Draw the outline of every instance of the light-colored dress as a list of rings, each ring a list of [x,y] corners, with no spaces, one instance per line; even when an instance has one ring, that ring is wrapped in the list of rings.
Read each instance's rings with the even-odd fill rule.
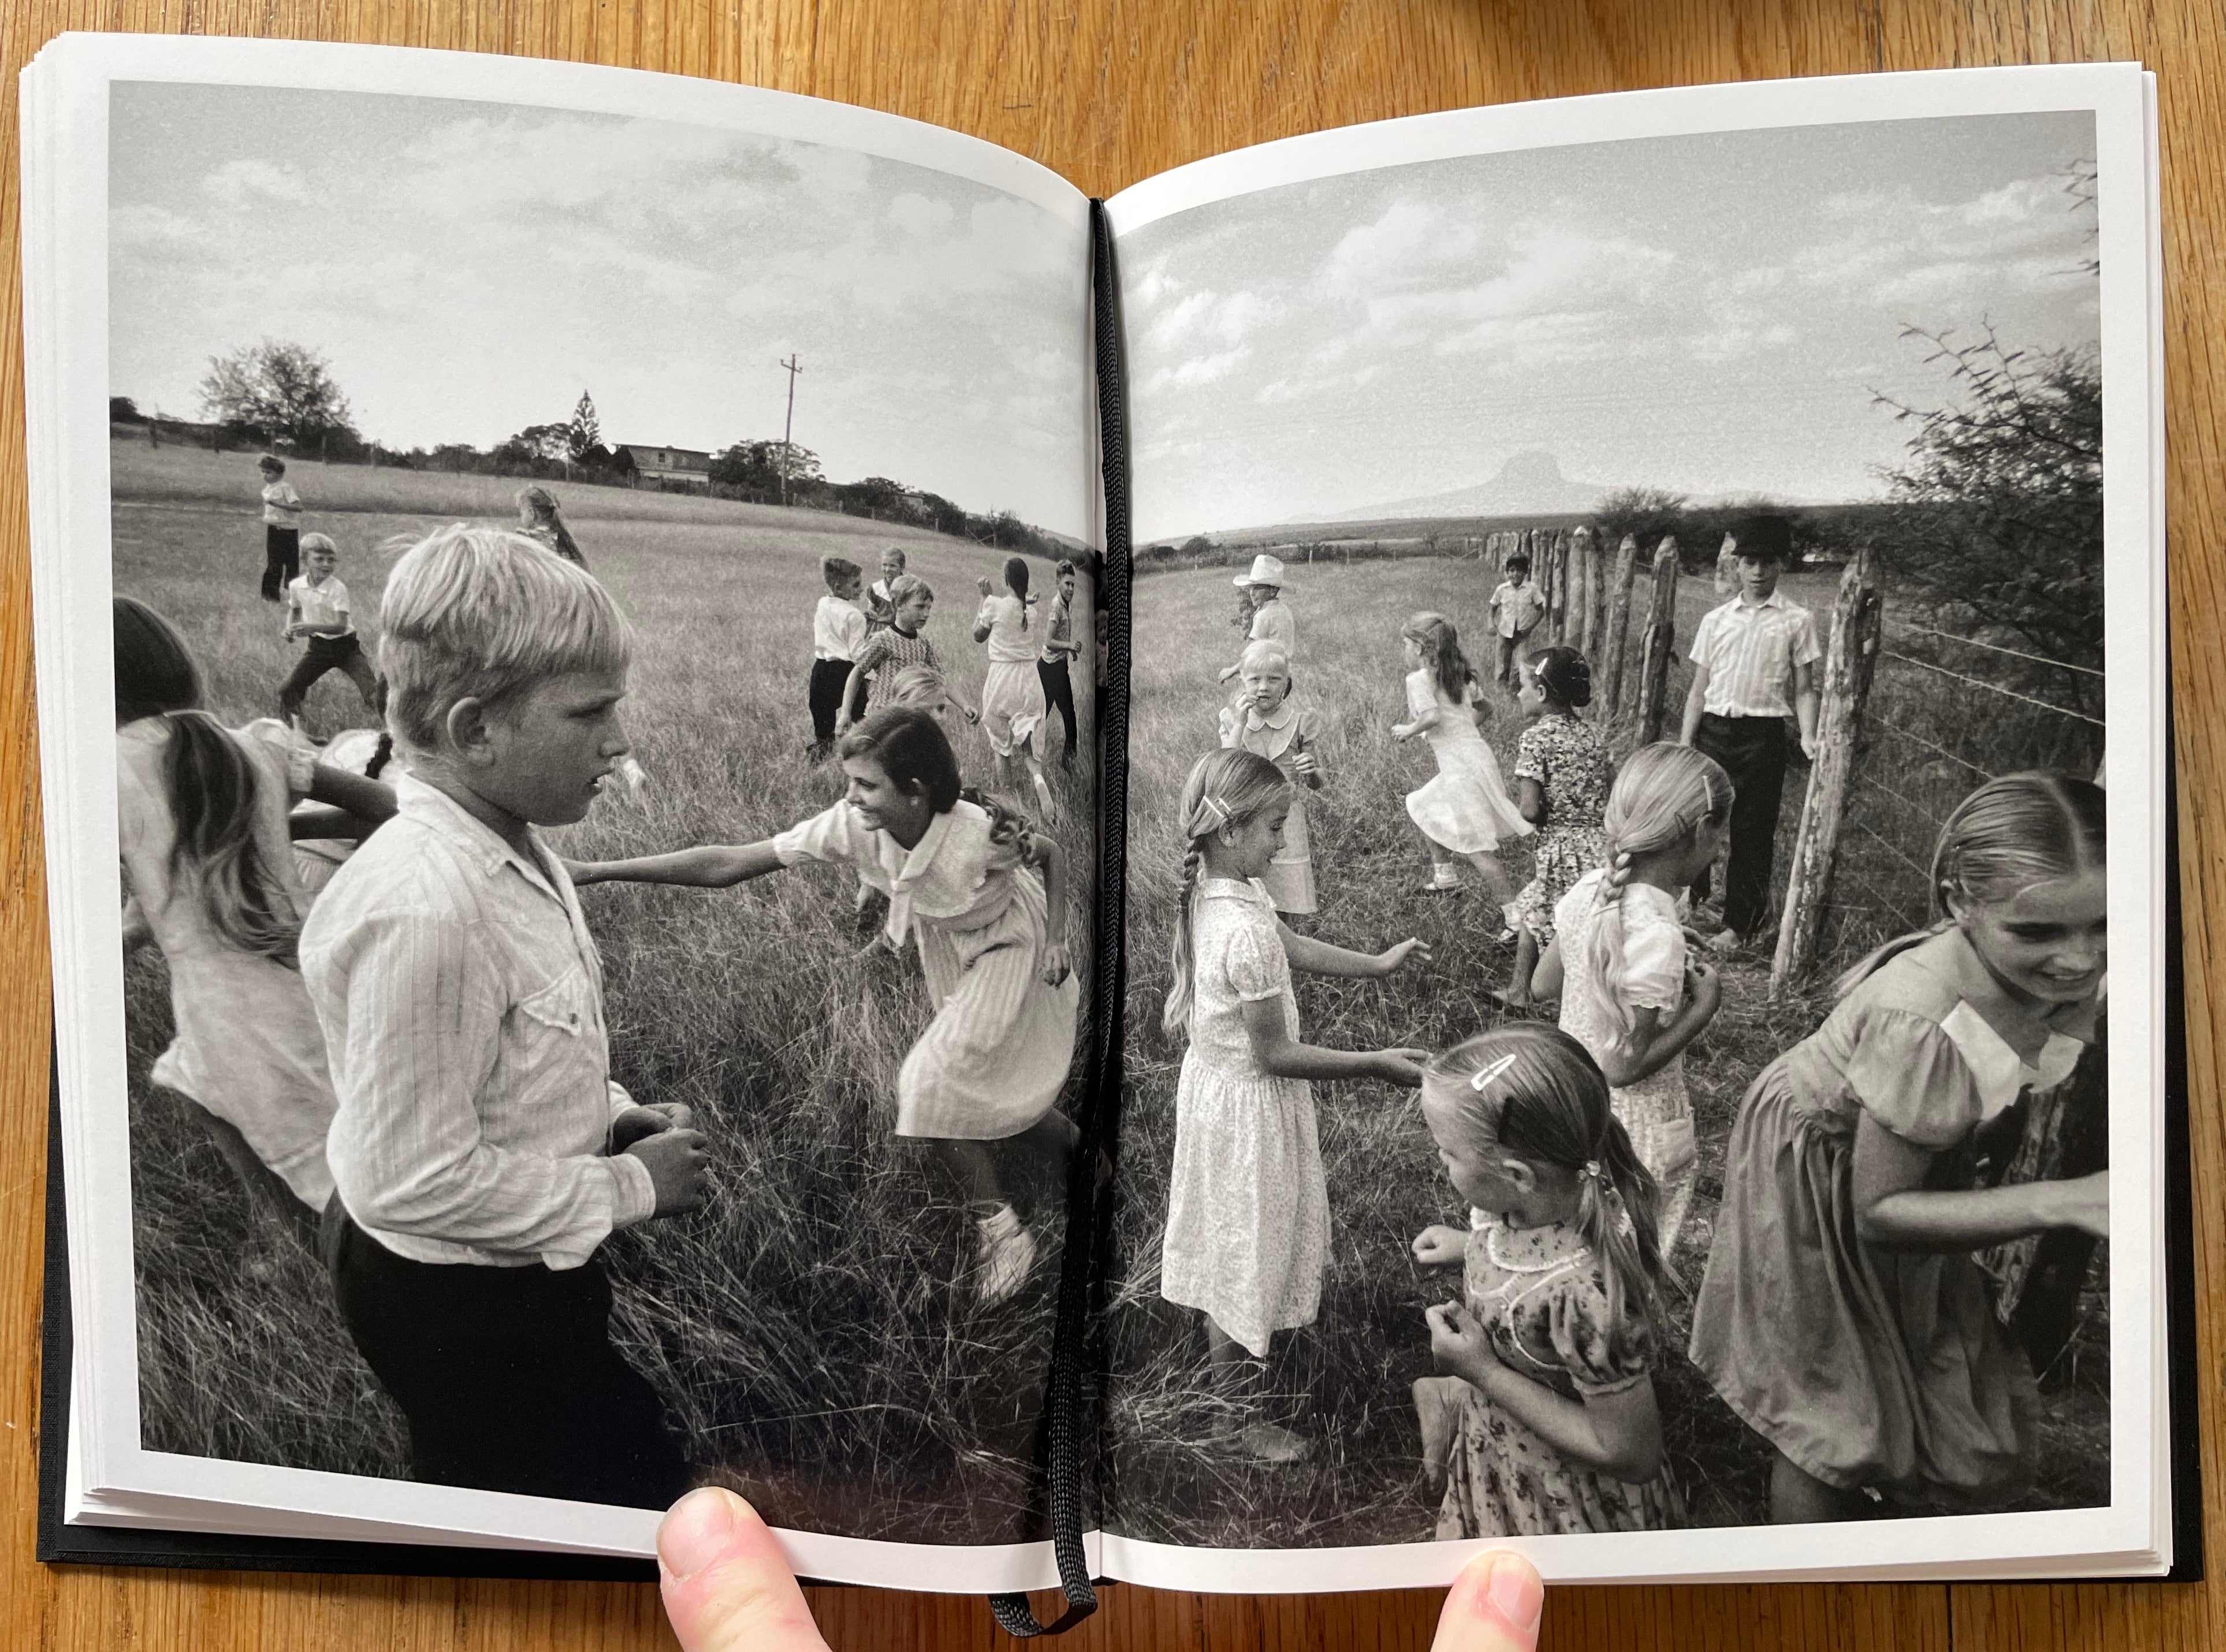
[[[1845,996],[1816,1032],[1763,1070],[1744,1097],[1727,1150],[1723,1203],[1695,1310],[1690,1355],[1733,1411],[1797,1466],[1827,1484],[1925,1503],[1994,1504],[2015,1493],[2033,1468],[2038,1396],[2026,1357],[1999,1325],[1989,1284],[1975,1255],[1868,1245],[1858,1235],[1851,1175],[1858,1123],[1863,1113],[1898,1137],[1937,1155],[1924,1185],[1931,1191],[1967,1190],[1978,1183],[1978,1138],[2026,1091],[2049,1090],[2070,1077],[2093,1029],[2094,1004],[2070,1006],[2044,1020],[2009,999],[1958,930],[1949,930],[1892,958]]]
[[[123,879],[169,967],[175,1037],[151,1069],[151,1082],[175,1090],[237,1128],[258,1157],[313,1210],[322,1210],[333,1191],[325,1138],[337,1108],[322,1036],[300,972],[269,957],[240,951],[215,926],[194,892],[173,886],[171,860],[177,831],[162,772],[173,724],[159,715],[118,729],[119,836]],[[315,749],[277,720],[264,719],[228,733],[249,761],[256,783],[254,837],[264,862],[298,916],[307,908],[296,881],[288,834],[288,810],[310,789]]]
[[[1318,1313],[1329,1232],[1329,1210],[1312,1090],[1307,1081],[1268,1076],[1255,1065],[1242,1007],[1250,1001],[1276,1001],[1289,1039],[1300,1035],[1291,974],[1269,896],[1259,880],[1202,880],[1191,915],[1194,995],[1189,1036],[1176,1097],[1176,1134],[1161,1259],[1161,1293],[1168,1301],[1203,1311],[1255,1357],[1265,1357],[1273,1331],[1311,1324]]]
[[[1042,882],[1021,862],[1020,844],[995,841],[988,812],[964,799],[932,820],[922,840],[908,852],[886,833],[867,826],[846,801],[779,833],[772,842],[784,867],[807,860],[850,864],[863,881],[890,897],[886,933],[894,945],[914,937],[935,1017],[903,1062],[898,1078],[899,1136],[997,1141],[1024,1132],[1052,1110],[1067,1078],[1074,1052],[1079,987],[1072,972],[1058,988],[1045,985],[1039,975],[1047,941],[1047,910]]]
[[[1288,607],[1278,598],[1262,604],[1254,610],[1248,631],[1248,642],[1269,642],[1282,650],[1290,664],[1295,665],[1298,662],[1294,619]]]
[[[1533,842],[1533,878],[1511,903],[1510,919],[1528,928],[1542,950],[1554,942],[1554,912],[1561,897],[1583,874],[1606,861],[1602,818],[1612,782],[1613,765],[1595,728],[1574,716],[1556,712],[1538,717],[1519,735],[1514,776],[1540,785],[1546,816]]]
[[[1024,600],[1008,592],[984,599],[976,624],[987,626],[988,669],[983,693],[982,725],[997,756],[1011,757],[1018,746],[1027,741],[1046,714],[1046,699],[1036,663],[1044,645],[1044,632],[1032,622],[1023,628],[1027,614]]]
[[[1288,696],[1275,712],[1264,715],[1250,704],[1224,707],[1218,718],[1222,747],[1239,746],[1273,762],[1292,785],[1292,806],[1285,825],[1283,846],[1273,860],[1262,880],[1276,912],[1305,916],[1319,910],[1305,798],[1310,787],[1295,768],[1295,759],[1320,740],[1320,719],[1313,708],[1301,708]]]
[[[1610,1322],[1599,1261],[1576,1229],[1560,1223],[1517,1230],[1489,1216],[1466,1242],[1464,1275],[1465,1305],[1489,1334],[1496,1357],[1510,1369],[1569,1399],[1587,1400],[1621,1393],[1650,1380],[1656,1351],[1653,1333],[1644,1318],[1628,1311],[1622,1324]],[[1683,1508],[1666,1466],[1650,1482],[1629,1484],[1575,1463],[1472,1386],[1461,1382],[1461,1403],[1435,1534],[1441,1541],[1508,1535],[1662,1530],[1684,1524]]]
[[[1405,798],[1407,810],[1417,827],[1432,841],[1458,855],[1494,850],[1504,838],[1526,836],[1534,831],[1509,797],[1495,754],[1479,730],[1467,696],[1458,702],[1447,700],[1428,669],[1418,669],[1405,679],[1409,720],[1434,708],[1440,713],[1427,735],[1440,769],[1436,777]]]
[[[1682,1051],[1656,1072],[1630,1086],[1610,1088],[1612,1108],[1658,1186],[1657,1237],[1664,1263],[1671,1257],[1694,1192],[1697,1159],[1696,1139]],[[1652,1008],[1663,1026],[1684,1008],[1688,947],[1676,898],[1650,884],[1627,884],[1619,900],[1623,924],[1621,1003],[1628,1011]],[[1604,912],[1598,897],[1607,870],[1598,867],[1579,880],[1556,907],[1555,924],[1564,975],[1559,1026],[1600,1059],[1619,1041],[1620,1032],[1591,955],[1594,931]]]

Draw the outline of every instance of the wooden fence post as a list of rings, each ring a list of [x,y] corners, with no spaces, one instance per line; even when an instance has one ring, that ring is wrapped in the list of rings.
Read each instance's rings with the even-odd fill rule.
[[[1808,974],[1814,962],[1835,863],[1836,848],[1855,766],[1861,721],[1880,639],[1882,605],[1867,552],[1860,553],[1843,575],[1832,616],[1822,680],[1817,725],[1817,751],[1811,767],[1779,928],[1769,989],[1773,997]]]
[[[1678,546],[1674,537],[1664,537],[1654,555],[1652,595],[1643,639],[1638,708],[1638,743],[1643,746],[1661,740],[1670,666],[1676,647],[1676,600],[1678,575]]]
[[[1557,531],[1535,531],[1541,556],[1552,571],[1552,581],[1546,591],[1549,604],[1548,636],[1551,645],[1561,645],[1566,639],[1568,609],[1568,588],[1569,569],[1566,539]]]
[[[1568,552],[1572,574],[1570,645],[1591,660],[1597,627],[1595,592],[1599,584],[1592,530],[1587,525],[1580,525],[1570,534]]]
[[[1606,715],[1612,716],[1620,708],[1629,622],[1629,609],[1638,553],[1635,536],[1625,534],[1619,545],[1608,588],[1602,652],[1602,672],[1595,677],[1596,686],[1604,682]]]

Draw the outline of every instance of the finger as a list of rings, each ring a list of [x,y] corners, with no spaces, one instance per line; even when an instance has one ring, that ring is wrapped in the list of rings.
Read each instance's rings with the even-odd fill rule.
[[[703,1489],[690,1493],[673,1507],[659,1527],[657,1538],[661,1590],[665,1610],[684,1652],[827,1652],[792,1573],[766,1525],[745,1500],[724,1490]]]
[[[1430,1652],[1534,1652],[1543,1603],[1543,1585],[1534,1566],[1511,1551],[1499,1550],[1479,1554],[1466,1566],[1448,1592]]]

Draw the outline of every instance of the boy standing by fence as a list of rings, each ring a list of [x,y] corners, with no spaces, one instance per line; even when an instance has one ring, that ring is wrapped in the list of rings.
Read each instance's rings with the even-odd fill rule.
[[[1789,755],[1784,721],[1790,711],[1797,720],[1802,751],[1813,759],[1819,706],[1813,667],[1824,655],[1811,613],[1777,592],[1790,550],[1790,524],[1784,518],[1755,518],[1740,525],[1735,547],[1739,594],[1702,616],[1690,653],[1695,669],[1682,722],[1680,741],[1715,759],[1729,773],[1735,789],[1723,898],[1724,929],[1709,944],[1727,953],[1754,938],[1771,910],[1775,839]],[[1708,896],[1711,873],[1703,870],[1692,886],[1695,902]]]
[[[286,466],[277,455],[266,454],[257,461],[264,483],[260,493],[266,541],[266,567],[262,578],[261,594],[264,601],[279,602],[285,587],[299,575],[299,529],[303,512],[302,504],[293,486],[284,480]]]
[[[639,1108],[610,1077],[600,960],[564,867],[537,829],[579,822],[629,748],[618,714],[632,646],[626,622],[590,575],[515,532],[458,526],[436,531],[404,556],[387,582],[380,660],[391,685],[390,726],[410,767],[394,782],[398,811],[332,879],[302,930],[300,963],[329,1052],[338,1108],[327,1143],[338,1198],[325,1215],[324,1248],[340,1313],[364,1358],[407,1418],[413,1475],[424,1481],[641,1508],[665,1507],[686,1489],[690,1474],[652,1388],[610,1343],[610,1287],[595,1254],[614,1229],[692,1208],[704,1194],[703,1146],[684,1107]]]
[[[1544,595],[1530,580],[1530,557],[1519,551],[1507,558],[1507,578],[1497,587],[1490,600],[1490,612],[1496,636],[1494,680],[1504,689],[1512,692],[1517,687],[1517,663],[1528,655],[1530,637],[1547,613]]]

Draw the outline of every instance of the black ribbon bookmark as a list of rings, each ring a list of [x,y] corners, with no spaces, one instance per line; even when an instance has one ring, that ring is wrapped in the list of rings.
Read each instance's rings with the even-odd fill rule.
[[[1128,698],[1131,636],[1129,473],[1123,371],[1113,251],[1103,202],[1093,198],[1091,206],[1093,308],[1104,511],[1103,556],[1097,570],[1096,597],[1105,616],[1107,646],[1099,739],[1098,892],[1094,924],[1095,978],[1093,1034],[1087,1054],[1078,1142],[1070,1170],[1067,1228],[1046,1401],[1048,1495],[1053,1546],[1067,1610],[1049,1624],[1038,1618],[1025,1593],[991,1596],[990,1609],[1000,1627],[1019,1639],[1063,1633],[1096,1611],[1097,1600],[1083,1544],[1089,1502],[1084,1451],[1088,1333],[1102,1228],[1100,1166],[1110,1165],[1121,1073],[1126,813]]]

